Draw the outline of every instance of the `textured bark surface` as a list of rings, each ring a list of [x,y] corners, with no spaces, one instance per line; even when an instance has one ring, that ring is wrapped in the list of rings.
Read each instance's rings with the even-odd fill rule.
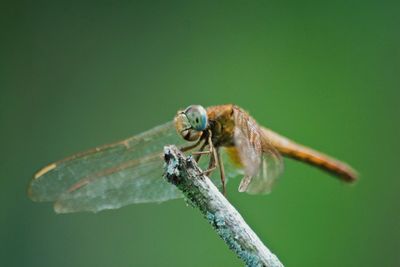
[[[238,212],[227,200],[209,178],[205,176],[191,157],[187,157],[174,146],[167,146],[164,148],[165,166],[165,178],[171,183],[177,186],[183,193],[190,204],[200,210],[204,217],[205,217],[228,246],[236,255],[244,261],[247,266],[284,266],[279,260],[262,242],[250,227],[246,223]]]

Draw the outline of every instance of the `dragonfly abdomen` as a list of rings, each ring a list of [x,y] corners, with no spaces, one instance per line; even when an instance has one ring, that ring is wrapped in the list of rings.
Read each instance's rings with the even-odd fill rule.
[[[266,128],[262,128],[263,134],[282,155],[288,157],[301,161],[322,169],[330,173],[347,182],[352,182],[357,180],[358,173],[345,163],[319,152],[312,149],[296,143],[292,141],[287,138],[280,135]]]

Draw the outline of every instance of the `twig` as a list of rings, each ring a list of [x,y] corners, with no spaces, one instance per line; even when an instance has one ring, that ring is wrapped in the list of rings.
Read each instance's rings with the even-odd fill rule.
[[[164,175],[168,181],[177,186],[183,192],[189,203],[198,208],[204,216],[214,228],[218,234],[225,242],[231,250],[235,252],[239,258],[243,260],[247,266],[284,266],[279,260],[262,242],[253,231],[246,223],[238,212],[219,191],[217,187],[205,176],[191,157],[187,157],[174,146],[166,146],[164,149],[164,155],[166,163]]]

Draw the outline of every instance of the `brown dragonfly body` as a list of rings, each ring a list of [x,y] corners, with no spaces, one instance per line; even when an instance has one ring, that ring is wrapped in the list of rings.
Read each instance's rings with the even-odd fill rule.
[[[209,168],[210,172],[217,167],[220,167],[221,177],[224,185],[225,177],[223,163],[219,154],[220,147],[225,147],[232,161],[245,168],[245,176],[242,181],[238,191],[246,191],[250,193],[262,193],[268,191],[275,177],[279,175],[282,168],[280,155],[296,159],[320,168],[332,174],[345,181],[350,182],[355,181],[357,177],[356,173],[351,167],[346,164],[312,149],[296,143],[276,133],[269,129],[259,126],[253,118],[246,112],[238,106],[229,104],[210,107],[206,109],[207,123],[205,129],[201,131],[188,127],[189,124],[185,121],[187,113],[196,113],[198,108],[203,108],[200,106],[191,106],[184,111],[180,111],[175,118],[175,124],[178,132],[187,140],[191,141],[198,140],[196,144],[187,148],[191,149],[198,145],[204,140],[199,152],[193,152],[199,156],[203,154],[211,153]],[[259,173],[264,168],[273,168],[272,173],[265,170],[265,173]],[[208,151],[204,152],[205,147],[211,148]],[[267,158],[264,163],[265,156]]]

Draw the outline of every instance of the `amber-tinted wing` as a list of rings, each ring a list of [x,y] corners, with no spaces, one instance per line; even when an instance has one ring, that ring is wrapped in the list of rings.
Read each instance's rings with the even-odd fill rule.
[[[258,125],[247,113],[242,110],[237,108],[235,109],[233,114],[235,123],[234,138],[234,142],[241,161],[244,167],[245,176],[242,180],[238,190],[241,192],[246,192],[252,194],[258,194],[269,193],[277,177],[282,173],[283,167],[283,163],[279,153],[271,144],[267,138],[263,136]]]
[[[95,212],[105,209],[113,209],[133,203],[160,202],[181,197],[181,193],[173,186],[167,183],[162,177],[163,169],[162,151],[164,145],[170,144],[181,145],[185,143],[176,133],[173,123],[171,122],[152,129],[143,133],[113,144],[103,146],[81,153],[51,164],[39,171],[31,182],[28,191],[31,198],[35,201],[55,201],[55,211],[61,213],[84,211],[91,211]]]

